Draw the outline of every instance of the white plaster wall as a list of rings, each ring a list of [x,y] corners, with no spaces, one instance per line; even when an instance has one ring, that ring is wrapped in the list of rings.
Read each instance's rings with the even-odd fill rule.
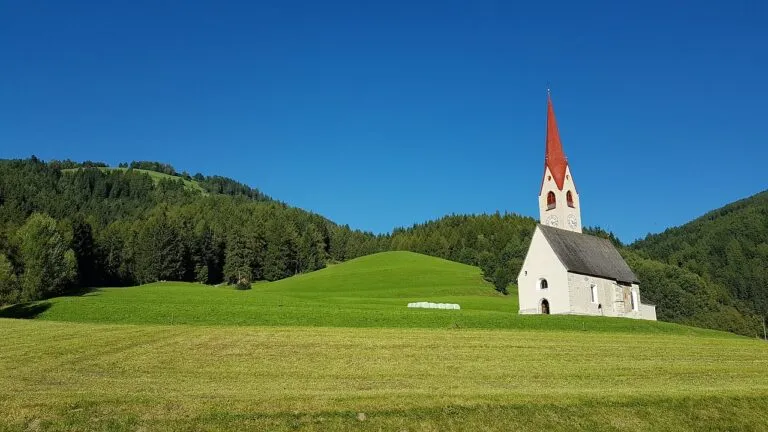
[[[556,215],[559,221],[557,228],[566,229],[571,231],[582,232],[582,224],[580,210],[580,199],[575,187],[570,171],[569,167],[566,168],[566,177],[564,181],[562,190],[559,189],[548,167],[546,167],[542,187],[539,197],[540,217],[541,224],[549,225],[547,221],[550,215]],[[547,208],[547,195],[551,191],[556,195],[556,208],[549,210]],[[572,214],[576,217],[577,225],[575,229],[572,229],[567,225],[568,215]],[[572,208],[567,205],[567,200],[566,195],[569,190],[572,192],[574,207]]]
[[[651,320],[656,321],[657,319],[655,306],[643,304],[641,302],[640,309],[640,315],[641,319]]]
[[[569,313],[570,309],[567,271],[546,240],[541,230],[537,227],[534,233],[524,262],[518,277],[518,290],[520,314],[535,314],[540,313],[540,303],[543,298],[547,299],[550,306],[550,313],[555,314]],[[539,281],[542,277],[548,281],[548,289],[539,289]]]
[[[640,291],[639,285],[633,284],[631,289],[637,293],[637,306],[637,310],[632,312],[632,317],[634,318],[657,321],[655,306],[651,305],[646,305],[642,303],[642,299]]]

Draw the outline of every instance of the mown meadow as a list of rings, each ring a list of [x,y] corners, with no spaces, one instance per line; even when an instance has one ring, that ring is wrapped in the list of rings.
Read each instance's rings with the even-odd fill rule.
[[[768,344],[723,334],[705,336],[521,330],[409,329],[92,324],[2,319],[0,350],[0,430],[480,430],[757,430],[768,429]]]

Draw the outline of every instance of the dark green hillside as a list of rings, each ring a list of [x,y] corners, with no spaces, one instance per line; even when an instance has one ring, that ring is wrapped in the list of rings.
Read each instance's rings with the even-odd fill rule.
[[[632,245],[632,249],[648,257],[695,273],[722,286],[735,298],[749,304],[762,315],[768,315],[768,190],[708,213],[701,217],[682,226],[668,229],[662,233],[650,235]]]
[[[760,321],[751,308],[731,296],[722,286],[686,269],[642,257],[634,251],[623,249],[622,253],[630,266],[640,279],[643,300],[657,305],[657,316],[659,320],[728,331],[744,335],[762,337]]]
[[[197,175],[192,179],[180,176],[168,165],[140,163],[134,167],[108,169],[97,163],[78,164],[69,161],[45,163],[33,157],[27,160],[0,160],[0,304],[33,300],[75,291],[82,287],[131,285],[161,280],[192,281],[214,284],[226,281],[246,285],[255,280],[274,280],[322,268],[331,260],[343,260],[377,251],[374,236],[337,225],[322,217],[272,200],[254,189],[225,178]],[[146,168],[162,169],[170,172],[147,171]]]

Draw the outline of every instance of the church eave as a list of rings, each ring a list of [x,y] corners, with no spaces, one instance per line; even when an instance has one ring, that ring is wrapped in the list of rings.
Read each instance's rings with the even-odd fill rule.
[[[602,279],[609,280],[619,283],[639,284],[641,282],[638,280],[624,280],[609,276],[602,275],[585,272],[581,271],[567,270],[568,273],[578,274],[579,275],[593,277]]]

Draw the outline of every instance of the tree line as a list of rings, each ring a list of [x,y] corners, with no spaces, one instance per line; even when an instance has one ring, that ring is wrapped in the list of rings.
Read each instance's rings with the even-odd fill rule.
[[[320,216],[272,200],[260,193],[205,194],[185,188],[181,180],[163,180],[156,182],[145,173],[131,170],[102,170],[100,164],[72,170],[72,164],[45,163],[32,157],[26,160],[0,161],[0,302],[7,303],[40,299],[89,287],[133,285],[163,280],[194,281],[210,284],[231,283],[246,287],[254,280],[274,280],[322,268],[331,260],[343,260],[374,252],[379,249],[366,249],[366,240],[376,236],[339,226]],[[221,177],[218,184],[238,184]]]

